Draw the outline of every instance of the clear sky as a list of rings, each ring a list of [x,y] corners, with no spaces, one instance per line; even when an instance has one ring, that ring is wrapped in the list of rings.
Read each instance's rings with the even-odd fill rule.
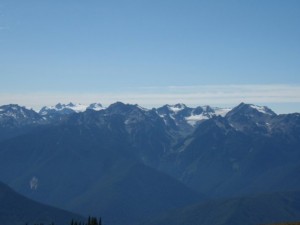
[[[0,104],[17,103],[37,108],[43,105],[54,104],[58,101],[65,103],[69,101],[86,103],[95,101],[106,104],[119,100],[146,106],[151,106],[182,101],[190,105],[235,105],[242,101],[273,106],[279,112],[300,111],[300,0],[125,0],[96,0],[42,0],[0,0]]]

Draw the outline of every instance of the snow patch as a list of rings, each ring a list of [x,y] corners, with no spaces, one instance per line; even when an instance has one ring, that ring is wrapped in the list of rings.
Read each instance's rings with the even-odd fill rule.
[[[105,107],[104,107],[99,103],[93,103],[91,104],[86,108],[89,109],[96,111],[99,111],[105,109]]]
[[[71,103],[67,105],[66,104],[65,108],[68,108],[73,110],[78,113],[79,112],[84,112],[87,108],[87,106],[86,105],[78,104],[73,104]]]
[[[70,109],[76,112],[81,112],[86,110],[87,106],[85,105],[80,104],[76,104],[70,103],[66,105],[67,104],[60,104],[60,103],[54,106],[46,107],[45,106],[44,110],[50,110],[61,111],[65,109]]]
[[[215,114],[215,115],[225,117],[228,112],[232,110],[231,108],[214,108]]]
[[[63,104],[59,103],[57,105],[48,107],[47,106],[43,107],[40,111],[40,114],[44,116],[48,114],[50,110],[51,111],[55,111],[59,112],[65,110],[71,110],[77,113],[86,111],[87,109],[91,109],[97,111],[101,111],[99,110],[106,109],[99,103],[95,103],[88,105],[78,103],[78,104],[71,103],[67,104]]]
[[[187,107],[183,104],[177,104],[175,105],[169,105],[167,106],[169,110],[175,113],[176,114],[186,108]]]
[[[202,120],[206,120],[211,118],[214,116],[220,116],[224,117],[231,109],[232,108],[212,108],[208,106],[204,106],[202,107],[204,111],[200,114],[193,114],[193,112],[190,116],[186,117],[185,118],[185,119],[190,125],[195,126],[197,123],[198,122]]]
[[[195,126],[197,123],[198,122],[202,120],[206,120],[210,118],[208,115],[201,114],[199,115],[192,115],[188,117],[185,117],[185,118],[187,122],[188,123],[193,126]]]
[[[272,114],[268,112],[268,108],[264,107],[264,106],[250,105],[250,107],[260,112],[265,114],[272,115]]]
[[[31,190],[37,190],[38,188],[39,182],[38,177],[37,179],[34,175],[34,178],[33,176],[29,182],[29,185]]]
[[[169,107],[168,106],[169,110],[175,113],[177,113],[183,109],[179,108],[170,106]]]

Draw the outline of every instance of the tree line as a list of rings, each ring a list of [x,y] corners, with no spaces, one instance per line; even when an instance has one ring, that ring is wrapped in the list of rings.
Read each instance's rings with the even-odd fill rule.
[[[101,216],[98,220],[96,217],[88,217],[88,218],[87,222],[77,221],[72,219],[72,222],[71,220],[70,225],[103,225],[102,222]],[[47,224],[41,223],[35,223],[32,225],[45,225]],[[48,225],[55,225],[55,223],[51,223]],[[29,225],[27,222],[26,225]]]

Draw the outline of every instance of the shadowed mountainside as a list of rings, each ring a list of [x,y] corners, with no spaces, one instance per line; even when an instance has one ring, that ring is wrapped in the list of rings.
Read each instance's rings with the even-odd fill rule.
[[[69,224],[72,219],[79,221],[83,221],[85,220],[82,216],[49,206],[36,202],[20,195],[4,184],[0,182],[0,217],[1,225],[25,225],[26,221],[30,224],[37,223],[43,223],[47,224],[53,222],[57,225],[65,225]]]

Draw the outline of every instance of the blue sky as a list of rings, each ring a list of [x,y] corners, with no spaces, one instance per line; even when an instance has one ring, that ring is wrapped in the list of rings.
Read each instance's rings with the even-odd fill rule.
[[[174,103],[178,100],[184,101],[191,105],[211,104],[216,105],[234,105],[242,101],[273,106],[279,112],[300,111],[300,0],[222,0],[217,1],[185,0],[160,0],[94,1],[64,0],[60,1],[20,0],[0,0],[0,76],[1,80],[0,103],[5,104],[13,102],[30,106],[35,108],[59,101],[89,102],[96,101],[108,104],[117,100],[148,106],[154,106],[163,103]]]

